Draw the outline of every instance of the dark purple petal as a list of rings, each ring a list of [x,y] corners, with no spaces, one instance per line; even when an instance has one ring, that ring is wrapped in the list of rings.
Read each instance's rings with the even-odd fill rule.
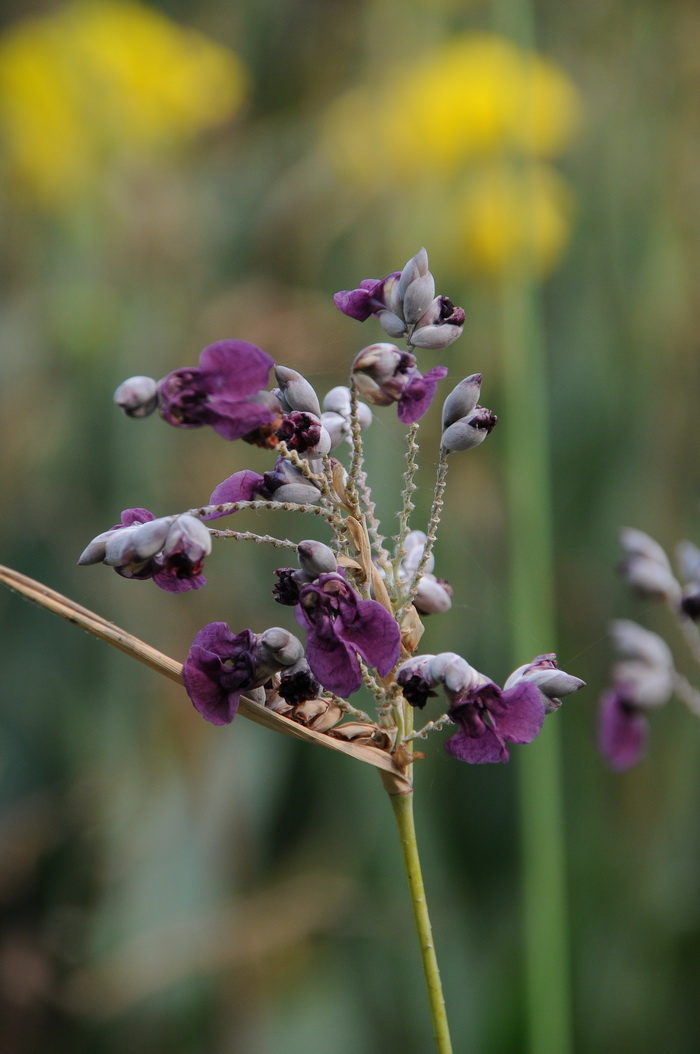
[[[209,425],[225,438],[231,440],[240,438],[275,420],[277,413],[271,406],[256,398],[267,383],[268,375],[274,360],[256,346],[244,341],[222,341],[206,347],[200,354],[200,368],[185,368],[171,372],[158,383],[160,413],[167,422],[178,427],[192,428]]]
[[[445,742],[445,750],[452,756],[459,760],[474,764],[502,763],[509,761],[509,752],[503,740],[494,729],[484,726],[480,736],[472,735],[462,729]]]
[[[319,632],[317,627],[309,629],[306,646],[306,658],[312,672],[323,687],[343,698],[350,696],[360,688],[362,683],[362,672],[356,652],[350,645],[346,644],[331,632],[327,633]]]
[[[423,376],[418,373],[408,383],[404,389],[398,404],[398,416],[400,421],[405,424],[411,424],[420,419],[428,409],[434,397],[438,382],[447,375],[447,368],[440,366],[436,366]]]
[[[205,576],[201,574],[186,576],[165,568],[156,573],[152,577],[154,582],[157,586],[165,591],[172,593],[180,593],[188,591],[200,589],[205,585],[207,580]]]
[[[614,770],[621,771],[629,769],[640,761],[646,750],[648,739],[648,723],[643,712],[626,701],[623,694],[618,689],[612,689],[602,695],[600,703],[598,735],[600,751]]]
[[[255,661],[253,655],[255,636],[247,629],[234,636],[225,623],[212,623],[202,629],[196,636],[189,654],[183,666],[183,677],[186,689],[195,708],[210,722],[219,725],[231,722],[237,711],[241,692],[253,686],[255,674]]]
[[[230,441],[242,438],[262,426],[272,423],[278,415],[263,403],[225,398],[212,397],[202,417],[202,424],[208,424],[222,437]]]
[[[219,505],[251,500],[255,499],[260,493],[264,486],[264,477],[251,470],[242,470],[230,476],[216,487],[209,498],[208,505]],[[214,512],[202,518],[206,520],[212,520],[230,514],[225,512]]]
[[[225,391],[237,394],[238,398],[255,395],[259,391],[267,386],[270,368],[274,365],[274,360],[257,346],[246,341],[236,340],[223,340],[208,346],[200,353],[199,364],[200,370],[207,376],[212,394]]]
[[[352,291],[348,290],[340,291],[334,295],[334,304],[339,310],[350,317],[362,322],[368,319],[373,312],[371,295],[366,289],[357,289]]]
[[[400,629],[394,618],[381,604],[373,600],[358,600],[355,618],[348,623],[344,619],[338,633],[342,640],[354,646],[368,665],[373,666],[381,676],[386,676],[398,662],[400,651]]]
[[[488,685],[478,691],[482,697],[488,693],[487,708],[500,735],[510,742],[522,744],[531,742],[541,731],[545,715],[545,706],[542,694],[535,684],[528,682],[520,682],[503,693],[494,685]]]
[[[152,513],[145,509],[141,508],[133,508],[124,510],[121,514],[121,524],[111,529],[119,529],[119,527],[127,527],[152,521],[156,518]]]

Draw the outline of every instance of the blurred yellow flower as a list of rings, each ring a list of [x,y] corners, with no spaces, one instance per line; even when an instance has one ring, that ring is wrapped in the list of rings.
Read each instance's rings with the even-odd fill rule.
[[[319,145],[340,180],[372,196],[401,191],[394,199],[414,193],[424,199],[426,188],[439,198],[440,209],[448,213],[455,243],[468,253],[473,266],[490,274],[507,264],[509,252],[521,252],[528,231],[534,235],[532,258],[543,272],[553,266],[568,237],[571,197],[560,177],[543,162],[565,150],[578,123],[578,93],[565,73],[553,62],[496,35],[478,33],[454,37],[415,63],[388,68],[378,83],[353,89],[331,104],[323,118]],[[533,180],[518,180],[516,173],[537,159]],[[515,163],[510,176],[507,164]],[[531,198],[523,197],[529,186]]]
[[[0,146],[4,174],[12,189],[44,205],[55,206],[80,193],[116,158],[147,155],[187,144],[197,132],[227,120],[239,109],[245,93],[245,70],[236,55],[193,30],[179,26],[160,13],[134,0],[75,0],[48,16],[20,21],[0,38]]]
[[[498,276],[514,266],[523,266],[539,275],[549,273],[558,260],[569,236],[573,207],[573,195],[565,180],[549,165],[534,162],[515,168],[496,163],[484,167],[474,174],[456,198],[454,216],[454,250],[472,271],[487,276]]]

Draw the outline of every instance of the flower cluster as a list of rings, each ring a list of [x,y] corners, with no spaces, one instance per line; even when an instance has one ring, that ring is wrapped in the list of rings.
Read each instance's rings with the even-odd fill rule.
[[[243,340],[224,340],[203,349],[197,367],[178,368],[159,381],[143,376],[132,377],[118,388],[114,400],[130,417],[144,418],[158,409],[165,422],[180,428],[210,427],[226,440],[244,439],[276,455],[268,471],[238,470],[214,488],[207,504],[159,519],[144,509],[125,510],[120,523],[95,537],[78,560],[81,564],[104,562],[126,578],[151,580],[172,593],[203,587],[202,564],[216,539],[233,538],[294,549],[297,565],[277,568],[273,597],[278,604],[292,609],[305,641],[283,627],[235,630],[218,620],[198,632],[183,668],[184,683],[193,705],[211,724],[231,723],[242,699],[324,734],[387,752],[403,772],[414,757],[410,743],[448,724],[458,726],[445,748],[456,759],[478,763],[508,761],[508,744],[531,742],[564,696],[579,689],[584,682],[559,670],[553,654],[541,655],[512,673],[502,689],[455,654],[415,655],[423,629],[421,617],[447,612],[452,604],[452,587],[435,573],[435,546],[450,456],[479,446],[493,430],[498,418],[479,404],[482,376],[479,372],[462,379],[444,399],[436,484],[427,530],[410,528],[419,425],[448,370],[440,365],[421,373],[414,350],[446,348],[462,333],[465,312],[437,293],[424,248],[399,271],[336,295],[337,307],[360,322],[375,314],[389,335],[406,340],[406,351],[386,342],[369,345],[357,354],[351,366],[349,387],[336,386],[321,400],[307,378]],[[403,507],[391,550],[380,533],[364,461],[362,430],[372,422],[372,410],[359,396],[375,407],[397,406],[399,421],[409,426]],[[211,527],[209,523],[253,507],[315,516],[328,526],[328,544],[313,538],[296,541]],[[442,688],[448,709],[417,732],[412,729],[414,708],[422,709]],[[348,699],[364,687],[375,700],[376,719],[357,709]],[[349,465],[330,454],[350,445]],[[266,387],[273,367],[276,387]]]
[[[630,768],[640,761],[646,751],[649,731],[648,713],[665,705],[675,693],[694,714],[700,715],[700,693],[676,668],[672,652],[663,637],[629,620],[616,620],[611,624],[610,634],[618,660],[612,666],[610,687],[601,695],[599,715],[599,744],[602,753],[612,768],[620,771]],[[682,541],[677,548],[678,577],[674,574],[671,562],[662,546],[647,534],[635,528],[625,528],[619,533],[623,556],[619,566],[622,576],[635,593],[644,598],[662,603],[680,625],[694,659],[700,663],[700,634],[696,624],[700,616],[700,550],[690,541]]]

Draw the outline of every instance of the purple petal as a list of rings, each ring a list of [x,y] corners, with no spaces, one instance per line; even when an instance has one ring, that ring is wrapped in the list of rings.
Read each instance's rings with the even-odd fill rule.
[[[133,508],[124,510],[121,514],[121,525],[111,529],[117,529],[120,527],[126,527],[149,522],[157,518],[149,511],[142,508]]]
[[[434,397],[438,382],[447,375],[447,368],[440,366],[436,366],[423,376],[418,374],[410,380],[404,389],[398,404],[398,416],[400,421],[405,424],[411,424],[420,419],[428,409]]]
[[[202,423],[210,425],[219,435],[230,441],[239,439],[260,427],[271,423],[276,415],[270,407],[254,401],[234,400],[227,397],[214,397],[210,398],[209,404],[202,413]]]
[[[619,690],[613,689],[601,695],[598,732],[600,751],[614,770],[619,771],[627,770],[640,761],[646,750],[648,739],[648,723],[645,716],[640,710],[629,704]]]
[[[498,732],[504,739],[514,743],[529,743],[540,733],[545,715],[544,699],[538,687],[530,682],[520,682],[503,693],[493,685],[488,685],[479,691],[484,694],[489,688],[498,693],[498,698],[490,698],[487,705]]]
[[[238,340],[223,340],[208,346],[200,353],[199,364],[200,370],[209,375],[207,379],[211,385],[209,389],[213,394],[228,390],[233,397],[240,399],[253,395],[267,386],[269,371],[274,364],[274,360],[257,346],[249,342]]]
[[[342,640],[354,646],[365,661],[376,669],[380,676],[386,676],[398,662],[400,651],[400,629],[394,618],[381,604],[373,600],[358,600],[355,618],[349,624],[343,623],[338,634]]]
[[[195,707],[206,719],[215,724],[226,724],[233,720],[238,707],[241,691],[250,686],[254,673],[254,662],[252,652],[256,637],[249,629],[233,635],[226,623],[210,623],[197,633],[189,654],[183,666],[183,677],[188,694]]]
[[[241,690],[224,691],[219,678],[222,664],[218,657],[202,648],[193,646],[183,666],[183,678],[187,692],[195,708],[211,723],[219,725],[230,723],[237,712]]]
[[[362,672],[356,652],[353,647],[345,643],[336,636],[330,619],[323,620],[320,627],[308,623],[301,608],[297,606],[297,617],[300,624],[308,629],[306,648],[306,658],[311,671],[324,688],[344,698],[350,696],[360,688],[362,683]]]
[[[254,499],[259,493],[264,484],[264,477],[251,470],[242,470],[230,476],[216,487],[209,498],[208,505],[216,505],[240,502]],[[201,518],[207,520],[215,519],[231,513],[215,512]]]
[[[172,593],[182,593],[188,591],[200,589],[205,585],[207,580],[205,576],[200,574],[192,577],[182,577],[171,572],[161,571],[153,575],[153,582],[160,588],[165,591]]]
[[[371,294],[365,289],[357,289],[340,291],[334,295],[334,304],[339,310],[350,317],[362,322],[368,319],[373,311]]]
[[[474,764],[500,763],[509,761],[509,752],[504,742],[493,729],[485,727],[481,736],[471,736],[462,728],[444,744],[447,753],[459,760]]]

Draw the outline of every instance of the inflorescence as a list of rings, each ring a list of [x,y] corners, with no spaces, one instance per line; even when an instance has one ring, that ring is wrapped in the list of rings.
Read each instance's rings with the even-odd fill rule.
[[[437,478],[427,531],[411,529],[419,421],[429,408],[448,369],[437,365],[422,374],[414,349],[447,349],[463,332],[465,312],[437,292],[424,248],[402,268],[383,279],[362,281],[357,289],[336,293],[335,304],[345,314],[363,323],[373,315],[391,340],[404,340],[405,350],[385,341],[366,346],[353,360],[349,387],[333,387],[321,403],[312,385],[297,371],[277,363],[257,346],[238,340],[223,340],[202,350],[198,366],[175,370],[159,381],[145,376],[132,377],[117,388],[114,401],[132,418],[158,412],[171,425],[182,428],[211,427],[226,440],[242,440],[276,453],[273,468],[261,475],[251,470],[238,471],[216,487],[205,505],[159,519],[145,509],[125,509],[118,524],[93,539],[80,557],[79,564],[105,563],[127,579],[150,579],[169,593],[204,587],[203,565],[215,538],[250,539],[296,550],[297,566],[277,569],[273,597],[279,605],[292,607],[306,643],[284,627],[234,631],[224,622],[212,622],[198,632],[183,667],[184,684],[195,708],[214,725],[232,722],[242,696],[317,731],[388,751],[402,768],[411,760],[410,743],[450,724],[458,728],[445,744],[449,755],[473,763],[508,761],[508,743],[528,743],[538,735],[546,715],[561,706],[561,698],[581,688],[584,682],[558,669],[554,654],[542,654],[513,672],[501,688],[455,653],[417,654],[424,618],[451,608],[452,587],[434,574],[433,549],[440,521],[449,455],[480,446],[497,424],[496,414],[480,405],[481,373],[461,379],[444,400]],[[397,406],[399,420],[408,426],[405,483],[397,533],[389,550],[380,532],[365,468],[362,432],[373,420],[371,406]],[[208,527],[208,523],[244,510],[262,508],[321,517],[328,527],[329,544],[310,539],[294,543],[274,537]],[[442,692],[448,708],[420,729],[413,729],[413,714]],[[370,717],[347,700],[364,685],[375,697],[376,717]],[[334,455],[349,446],[348,467]],[[271,368],[278,386],[266,387]]]
[[[610,633],[617,659],[612,668],[611,685],[601,696],[599,716],[599,742],[601,751],[613,769],[623,771],[635,765],[646,752],[649,730],[648,713],[667,704],[674,694],[685,703],[693,714],[700,716],[700,693],[676,667],[671,649],[661,636],[630,620],[616,620],[611,624]],[[661,603],[671,614],[682,634],[693,658],[700,664],[700,632],[697,624],[700,619],[700,550],[690,541],[681,541],[677,548],[678,577],[674,574],[670,560],[661,545],[644,532],[635,528],[623,528],[619,534],[623,554],[619,569],[627,583],[639,596]]]

